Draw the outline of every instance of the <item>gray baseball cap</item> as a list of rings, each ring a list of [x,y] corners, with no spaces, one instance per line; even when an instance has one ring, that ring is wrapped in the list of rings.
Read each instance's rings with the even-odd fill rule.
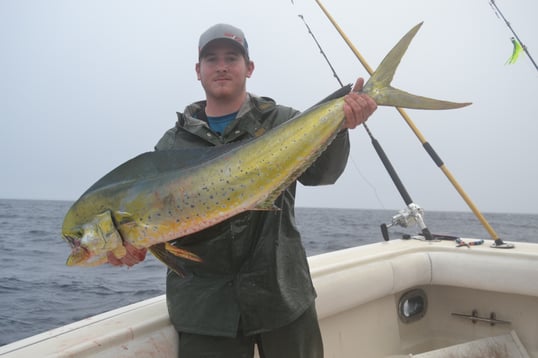
[[[234,42],[240,48],[247,59],[249,58],[248,45],[246,39],[242,30],[231,25],[225,24],[216,24],[208,29],[200,36],[199,43],[199,57],[201,56],[204,49],[209,43],[215,40],[220,39],[226,39]]]

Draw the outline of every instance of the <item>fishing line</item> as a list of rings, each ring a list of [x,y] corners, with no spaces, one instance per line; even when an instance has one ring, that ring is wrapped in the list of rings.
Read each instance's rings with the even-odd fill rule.
[[[497,234],[486,219],[478,209],[459,184],[429,143],[415,125],[411,119],[402,108],[395,107],[400,114],[423,145],[423,147],[435,163],[443,172],[480,222],[495,242],[491,247],[504,248],[514,248],[513,244],[504,243]],[[360,53],[346,35],[332,16],[319,0],[315,0],[322,11],[329,20],[346,43],[370,75],[374,72]]]
[[[382,209],[386,209],[381,200],[377,192],[376,188],[367,178],[360,170],[358,165],[355,160],[353,156],[350,156],[351,161],[355,169],[359,175],[363,180],[371,189],[379,204],[381,208]]]
[[[322,55],[326,61],[330,68],[334,77],[335,77],[341,87],[345,87],[344,86],[331,63],[328,58],[326,54],[317,40],[306,21],[303,15],[299,14],[298,17],[302,20],[306,27],[309,33],[315,42]]]
[[[298,17],[302,20],[308,31],[311,36],[316,44],[321,54],[329,66],[332,72],[333,77],[334,77],[343,89],[344,85],[340,79],[332,64],[312,31],[311,30],[303,15],[299,14]],[[384,208],[384,206],[378,195],[375,187],[370,183],[362,173],[359,168],[352,155],[350,157],[352,162],[355,169],[362,178],[370,187],[374,193],[376,199],[381,207]],[[364,122],[363,124],[370,138],[374,138]]]
[[[498,18],[502,18],[507,26],[521,46],[522,46],[523,50],[527,55],[537,71],[538,71],[538,67],[537,63],[536,63],[528,50],[527,46],[524,45],[520,38],[512,27],[511,24],[505,17],[498,7],[495,2],[495,0],[489,0],[489,3]]]
[[[368,126],[363,122],[362,124],[368,135],[375,150],[392,180],[404,201],[410,211],[400,215],[395,218],[390,226],[397,224],[404,226],[407,226],[407,221],[415,221],[421,229],[422,233],[427,240],[432,240],[433,238],[431,233],[425,224],[422,217],[423,210],[414,203],[381,145],[373,135]],[[298,15],[305,25],[309,33],[314,40],[324,58],[328,64],[334,76],[342,87],[344,86],[320,44],[317,40],[306,21],[302,15]],[[384,239],[388,241],[389,237],[388,232],[388,226],[382,223],[381,228]],[[356,169],[358,167],[353,160]],[[375,194],[378,199],[377,194],[374,189]]]

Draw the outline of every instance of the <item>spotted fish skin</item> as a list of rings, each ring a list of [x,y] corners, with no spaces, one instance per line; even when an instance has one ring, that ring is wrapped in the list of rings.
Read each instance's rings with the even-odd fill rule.
[[[124,246],[126,241],[138,248],[148,248],[165,263],[170,264],[164,257],[167,252],[190,260],[201,261],[196,255],[170,246],[167,242],[207,228],[245,211],[252,210],[274,210],[274,200],[315,161],[341,130],[344,118],[343,94],[323,102],[252,140],[231,145],[182,151],[178,150],[148,152],[130,160],[109,173],[86,191],[73,205],[65,216],[61,234],[73,250],[67,261],[67,265],[94,266],[108,262],[107,253],[112,251],[119,259],[126,254]],[[411,40],[422,24],[418,24],[406,34],[389,53],[361,91],[368,94],[380,105],[425,109],[447,109],[458,108],[470,104],[442,101],[413,95],[390,86],[395,71]],[[170,267],[177,272],[178,267]]]
[[[215,147],[223,152],[208,161],[173,170],[160,171],[133,179],[128,178],[89,190],[73,204],[63,220],[62,235],[74,250],[68,260],[68,265],[92,266],[107,262],[107,251],[116,251],[122,257],[122,240],[126,240],[139,249],[185,236],[216,224],[246,210],[273,210],[276,197],[312,164],[332,141],[340,129],[344,118],[342,97],[315,107],[271,130],[262,136],[233,148]],[[125,164],[126,172],[131,167],[141,167],[140,163],[152,163],[164,156],[171,160],[186,154],[180,150],[145,153]]]

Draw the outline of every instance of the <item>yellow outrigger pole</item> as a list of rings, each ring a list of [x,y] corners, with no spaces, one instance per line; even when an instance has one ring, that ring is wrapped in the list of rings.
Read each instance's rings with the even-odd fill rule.
[[[504,248],[514,248],[513,244],[504,243],[499,237],[495,231],[470,198],[465,192],[437,154],[405,111],[401,108],[395,107],[400,114],[420,141],[426,151],[439,168],[440,168],[475,215],[495,242],[491,247]],[[322,3],[318,0],[315,1],[321,9],[363,66],[370,75],[374,74],[374,70],[369,65],[341,28]]]

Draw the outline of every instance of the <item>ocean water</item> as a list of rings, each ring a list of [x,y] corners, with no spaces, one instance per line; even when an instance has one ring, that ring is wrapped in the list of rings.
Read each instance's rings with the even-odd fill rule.
[[[68,246],[61,238],[61,223],[72,202],[60,201],[0,200],[0,346],[75,321],[125,305],[163,294],[165,289],[165,267],[149,253],[145,261],[131,268],[104,265],[92,268],[66,267],[65,262],[70,250]],[[296,217],[307,253],[311,255],[382,241],[379,224],[389,223],[397,211],[385,210],[364,210],[297,208]],[[424,220],[432,233],[489,239],[488,234],[472,213],[448,212],[426,212]],[[485,213],[485,217],[501,238],[507,241],[538,242],[538,215]],[[414,234],[419,230],[415,227],[390,229],[391,237],[397,238],[404,234]]]

